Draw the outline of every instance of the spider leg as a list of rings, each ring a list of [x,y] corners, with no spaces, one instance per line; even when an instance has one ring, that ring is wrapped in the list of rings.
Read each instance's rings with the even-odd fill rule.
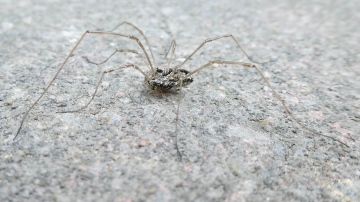
[[[87,60],[86,61],[92,64],[99,65],[104,64],[106,62],[113,56],[117,53],[120,52],[128,52],[138,55],[144,62],[148,67],[150,71],[151,69],[149,65],[146,61],[144,57],[137,52],[138,51],[127,49],[118,49],[116,50],[108,57],[103,61],[98,63],[97,63],[90,61],[86,56],[82,57]]]
[[[111,35],[128,38],[137,42],[137,43],[140,47],[144,53],[149,64],[150,64],[151,70],[153,75],[155,75],[155,71],[153,67],[149,57],[140,40],[136,37],[131,35],[127,35],[119,33],[114,32],[102,31],[92,31],[86,30],[81,37],[72,49],[68,55],[65,60],[57,71],[55,75],[43,92],[37,99],[29,108],[25,113],[20,123],[20,125],[15,136],[12,140],[15,140],[19,134],[22,128],[23,124],[27,117],[29,113],[44,95],[48,90],[55,80],[60,72],[68,61],[70,57],[74,52],[84,38],[87,34]]]
[[[169,47],[166,52],[165,56],[163,57],[166,58],[167,57],[171,49],[172,51],[172,48],[174,53],[175,49],[173,46],[177,46],[176,41],[177,40],[172,40],[172,41]]]
[[[168,55],[171,49],[171,55],[168,62],[168,67],[169,69],[174,55],[175,51],[177,45],[175,40],[172,40],[172,41],[168,50],[166,53],[164,58],[166,58]]]
[[[275,96],[280,102],[285,109],[286,111],[293,120],[302,127],[307,130],[313,134],[324,137],[332,139],[334,141],[338,142],[344,146],[349,148],[349,146],[343,142],[333,137],[326,135],[320,133],[306,126],[298,120],[287,106],[286,103],[275,90],[269,82],[264,75],[256,65],[249,63],[240,62],[234,61],[229,61],[215,60],[209,62],[202,66],[187,74],[185,78],[187,78],[193,75],[199,71],[214,64],[222,64],[237,65],[241,65],[245,67],[253,68],[257,69],[256,70],[265,82],[267,85],[272,91]],[[179,105],[178,108],[177,114],[178,116],[179,109]]]
[[[180,161],[182,161],[182,156],[178,146],[178,121],[180,105],[181,100],[182,96],[182,90],[183,80],[185,77],[184,78],[180,78],[179,81],[180,82],[178,96],[178,104],[176,113],[175,132],[175,145]]]
[[[218,40],[224,38],[228,38],[230,37],[237,45],[241,50],[243,53],[251,62],[259,64],[262,64],[267,63],[272,61],[261,62],[255,61],[249,57],[249,56],[246,52],[242,47],[238,41],[236,40],[234,36],[230,34],[226,34],[226,35],[219,36],[212,38],[211,38],[204,40],[191,54],[177,67],[179,68],[185,64],[195,53],[207,43]]]
[[[125,35],[120,33],[112,32],[96,31],[86,31],[86,33],[92,34],[109,35],[119,36],[128,38],[133,40],[137,42],[137,43],[143,51],[147,60],[150,65],[152,74],[155,75],[155,71],[153,66],[147,53],[143,45],[140,40],[136,37],[132,35]]]
[[[138,31],[143,37],[145,40],[148,47],[150,51],[154,66],[157,67],[154,55],[150,44],[149,41],[145,35],[142,31],[142,30],[138,28],[138,27],[131,23],[126,21],[125,21],[121,23],[116,26],[111,30],[109,31],[112,32],[116,29],[123,25],[128,25],[132,27]]]
[[[168,50],[166,54],[165,53],[165,58],[167,57],[171,49],[171,55],[168,61],[168,66],[166,66],[170,69],[171,66],[170,66],[175,52],[176,48],[177,45],[175,40],[172,40],[172,41]],[[176,71],[172,71],[169,76],[173,76]],[[177,69],[177,67],[173,68],[176,69]]]
[[[56,113],[71,113],[78,112],[86,108],[91,103],[95,96],[101,83],[103,79],[105,74],[118,70],[130,67],[132,67],[139,71],[145,76],[146,76],[145,74],[140,68],[133,64],[127,64],[125,65],[120,67],[107,70],[102,72],[99,80],[95,90],[91,98],[86,105],[77,110],[68,111],[64,111],[58,112]]]
[[[213,60],[215,61],[211,61],[202,66],[198,68],[186,75],[186,79],[188,77],[190,77],[199,71],[214,64],[228,64],[237,65],[241,65],[245,67],[251,67],[255,66],[257,68],[256,66],[250,63],[241,62],[231,61]]]

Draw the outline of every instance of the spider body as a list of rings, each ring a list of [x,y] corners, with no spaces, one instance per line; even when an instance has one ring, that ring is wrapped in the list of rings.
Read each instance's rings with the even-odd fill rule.
[[[88,103],[77,110],[68,111],[64,111],[60,113],[68,113],[77,112],[87,107],[94,98],[103,79],[105,74],[109,73],[127,68],[132,68],[136,70],[145,77],[145,84],[152,90],[158,91],[179,90],[178,97],[178,103],[176,113],[176,119],[175,124],[176,128],[175,133],[175,144],[178,155],[181,161],[181,153],[177,145],[178,119],[180,109],[181,93],[182,87],[188,85],[193,82],[192,76],[202,70],[215,64],[220,65],[224,65],[242,66],[248,68],[254,68],[266,84],[271,90],[276,99],[278,99],[280,103],[292,119],[305,129],[316,135],[332,139],[346,147],[350,147],[348,145],[337,139],[331,136],[321,134],[303,124],[295,117],[287,106],[285,102],[269,83],[265,76],[256,65],[251,63],[264,64],[267,62],[256,62],[251,59],[233,35],[227,34],[204,40],[191,54],[187,56],[183,62],[172,69],[171,64],[174,54],[176,46],[175,40],[173,40],[165,57],[170,53],[170,57],[166,68],[157,68],[152,50],[146,37],[141,30],[134,25],[128,22],[123,22],[110,31],[85,31],[68,55],[53,78],[43,92],[24,114],[14,139],[18,136],[25,120],[31,110],[35,106],[48,90],[55,80],[60,72],[85,36],[90,34],[93,35],[112,35],[131,40],[137,43],[142,52],[138,53],[136,50],[124,49],[117,49],[105,60],[99,63],[95,63],[88,60],[91,63],[98,65],[105,63],[109,59],[117,53],[131,53],[137,55],[142,58],[144,62],[149,68],[148,72],[145,72],[135,64],[128,64],[113,68],[102,72],[98,83]],[[205,64],[190,71],[185,70],[180,68],[195,55],[204,45],[213,41],[224,39],[225,38],[229,38],[236,44],[238,48],[252,63],[235,61],[219,60],[214,60],[210,61]],[[144,38],[149,49],[151,58],[141,42],[137,37],[116,32],[113,31],[123,25],[127,25],[133,27]]]
[[[160,91],[165,91],[173,89],[178,89],[182,86],[185,86],[193,82],[193,78],[191,77],[187,77],[187,76],[190,72],[184,69],[170,68],[156,68],[154,75],[152,71],[147,72],[147,77],[145,77],[145,82],[147,85],[151,90]],[[182,80],[182,85],[181,82],[181,78]]]

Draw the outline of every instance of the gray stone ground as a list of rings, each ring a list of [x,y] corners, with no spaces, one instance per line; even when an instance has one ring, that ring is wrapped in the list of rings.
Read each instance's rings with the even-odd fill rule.
[[[359,1],[199,1],[178,3],[170,1],[150,1],[146,5],[140,1],[92,1],[88,3],[61,0],[45,1],[13,1],[1,0],[0,17],[0,133],[0,201],[307,201],[360,201],[359,136],[360,108],[359,71],[360,55],[360,28]],[[178,64],[206,38],[231,33],[238,39],[253,59],[265,61],[271,59],[277,60],[259,67],[302,123],[319,132],[337,138],[351,147],[345,148],[332,140],[311,134],[290,118],[256,71],[239,66],[221,65],[208,68],[195,75],[193,84],[183,89],[184,98],[181,102],[178,139],[183,158],[181,162],[177,158],[174,142],[177,93],[157,94],[149,91],[143,84],[143,76],[132,68],[106,75],[99,92],[90,106],[79,113],[61,114],[54,112],[79,108],[85,104],[93,92],[101,71],[132,62],[146,69],[139,58],[131,54],[118,54],[105,64],[98,66],[89,63],[81,57],[86,56],[95,61],[102,61],[117,48],[141,49],[133,42],[123,38],[106,36],[87,36],[72,57],[48,92],[30,113],[17,140],[12,140],[26,111],[42,92],[83,32],[88,29],[108,30],[124,20],[130,21],[142,29],[151,42],[158,64],[165,64],[164,55],[172,39],[177,39],[178,46],[173,64]],[[223,39],[206,45],[184,67],[192,71],[211,59],[247,61],[231,39]],[[127,26],[117,32],[139,35]]]

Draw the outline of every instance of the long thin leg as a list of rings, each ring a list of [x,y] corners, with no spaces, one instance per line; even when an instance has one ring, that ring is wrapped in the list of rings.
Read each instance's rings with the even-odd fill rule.
[[[243,53],[251,62],[259,64],[263,64],[271,61],[261,62],[255,61],[249,57],[249,56],[246,52],[242,47],[238,41],[236,40],[234,36],[230,34],[226,34],[226,35],[219,36],[212,38],[207,39],[205,40],[185,59],[178,67],[179,68],[185,64],[197,51],[207,43],[218,40],[223,38],[227,38],[230,37],[237,45],[240,48]]]
[[[174,44],[176,47],[177,45],[175,40],[172,40],[170,45],[166,52],[166,53],[164,57],[165,59],[167,57],[170,51],[170,50],[174,49],[175,52],[175,48],[173,48]]]
[[[79,40],[75,45],[68,55],[65,60],[60,67],[53,78],[47,86],[44,91],[39,97],[30,107],[25,113],[25,114],[22,120],[21,120],[19,128],[13,140],[15,140],[19,134],[22,128],[23,124],[29,113],[38,102],[44,95],[48,90],[55,80],[56,78],[67,62],[80,43],[87,34],[96,34],[111,35],[123,37],[131,39],[137,42],[138,45],[140,46],[144,53],[150,65],[153,75],[155,75],[155,71],[152,65],[148,55],[144,47],[140,41],[137,37],[131,35],[127,35],[119,33],[112,32],[96,31],[92,31],[86,30],[83,34]]]
[[[98,63],[90,61],[86,56],[82,57],[84,58],[88,61],[87,62],[98,65],[104,64],[106,62],[113,56],[117,53],[120,52],[128,52],[138,55],[144,62],[148,67],[150,71],[151,69],[149,65],[146,61],[144,57],[137,52],[138,51],[127,49],[118,49],[116,50],[107,58],[103,61]]]
[[[155,73],[155,72],[154,68],[146,51],[143,45],[140,40],[136,37],[132,35],[125,35],[120,33],[112,32],[96,31],[88,31],[85,33],[95,34],[112,35],[124,37],[131,39],[137,42],[140,47],[143,51],[147,60],[150,65],[153,76]]]
[[[178,104],[176,113],[176,117],[175,124],[176,122],[175,135],[175,145],[180,161],[182,161],[182,156],[178,146],[178,121],[180,105],[181,100],[182,96],[182,92],[183,78],[180,78],[179,82],[180,82],[178,97]]]
[[[188,74],[187,74],[186,78],[190,77],[199,71],[214,64],[224,64],[237,65],[241,65],[245,67],[255,68],[267,85],[272,91],[276,98],[279,100],[286,111],[293,120],[305,129],[312,133],[313,134],[321,136],[332,139],[333,140],[340,143],[346,147],[350,148],[349,147],[348,145],[333,137],[327,135],[321,134],[314,130],[309,128],[303,124],[295,117],[287,106],[285,102],[280,96],[274,89],[257,66],[253,65],[253,64],[241,62],[231,61],[214,60],[209,62],[195,70]],[[178,105],[178,109],[179,111],[179,107]],[[178,117],[178,112],[177,115]]]
[[[77,110],[68,111],[56,112],[59,113],[70,113],[79,112],[81,110],[85,109],[91,103],[95,96],[102,81],[105,74],[118,70],[130,67],[132,67],[139,71],[143,74],[145,75],[143,71],[140,68],[133,64],[128,64],[121,67],[110,69],[102,72],[101,76],[99,80],[95,90],[91,98],[86,105]]]
[[[182,88],[183,80],[187,78],[201,70],[214,64],[236,64],[248,67],[250,67],[253,65],[249,63],[238,62],[224,61],[218,60],[214,60],[216,61],[211,61],[197,69],[188,74],[186,77],[180,78],[179,82],[180,82],[178,98],[178,104],[176,114],[176,122],[175,134],[176,132],[175,142],[177,153],[180,159],[180,161],[182,160],[182,156],[180,151],[179,151],[177,135],[178,135],[178,119],[180,110],[180,106],[182,95]]]
[[[172,40],[172,41],[168,50],[165,55],[165,59],[167,57],[171,49],[171,55],[168,62],[168,67],[169,69],[171,64],[176,48],[177,45],[175,40]]]
[[[112,32],[116,29],[125,24],[130,26],[137,30],[143,37],[145,40],[148,47],[150,51],[154,66],[157,67],[154,55],[149,41],[143,32],[138,27],[131,23],[126,21],[123,22],[116,26],[111,30],[109,31]]]

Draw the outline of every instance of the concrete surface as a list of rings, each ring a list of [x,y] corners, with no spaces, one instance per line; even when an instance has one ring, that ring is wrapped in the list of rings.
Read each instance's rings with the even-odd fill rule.
[[[0,16],[0,133],[0,201],[360,201],[359,136],[360,108],[359,71],[360,57],[360,28],[359,1],[198,1],[149,1],[145,4],[140,1],[46,1],[1,1]],[[319,132],[336,138],[351,146],[345,149],[338,143],[326,138],[315,136],[298,125],[289,117],[256,71],[239,66],[221,65],[207,68],[194,76],[194,83],[183,90],[184,98],[181,102],[178,140],[183,159],[178,161],[174,144],[177,93],[158,94],[149,91],[143,83],[143,76],[132,68],[108,74],[92,104],[80,113],[62,114],[54,112],[76,109],[84,105],[90,97],[99,78],[101,71],[132,62],[146,69],[139,58],[131,54],[119,54],[101,66],[92,65],[81,57],[85,56],[94,61],[101,61],[117,48],[129,48],[141,51],[135,42],[118,37],[102,36],[86,36],[50,89],[30,113],[17,140],[12,140],[25,112],[43,91],[76,42],[87,29],[108,30],[125,20],[134,23],[145,32],[154,50],[157,65],[167,64],[164,55],[172,39],[176,39],[178,46],[173,64],[178,64],[205,39],[230,33],[236,37],[253,59],[264,61],[271,59],[277,60],[259,67],[302,123]],[[218,59],[238,61],[247,60],[231,40],[223,39],[206,45],[183,68],[193,70],[211,60]],[[135,31],[128,27],[122,27],[117,32],[139,36]]]

